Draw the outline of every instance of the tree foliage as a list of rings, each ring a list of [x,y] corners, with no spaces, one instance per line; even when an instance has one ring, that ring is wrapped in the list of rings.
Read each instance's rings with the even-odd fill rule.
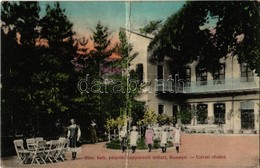
[[[134,99],[139,94],[140,88],[133,83],[129,85],[128,80],[135,80],[135,71],[128,72],[128,68],[133,60],[137,55],[137,52],[132,51],[133,47],[128,41],[125,32],[119,31],[120,42],[115,46],[111,46],[109,29],[99,22],[93,32],[92,41],[88,41],[88,39],[78,40],[74,40],[73,24],[66,15],[66,11],[61,8],[59,3],[55,3],[54,6],[47,5],[46,10],[46,14],[40,18],[39,15],[40,10],[38,2],[3,2],[1,12],[1,38],[2,74],[2,97],[1,101],[2,109],[2,116],[4,135],[7,135],[20,133],[27,137],[36,136],[56,136],[63,131],[61,128],[67,126],[70,118],[75,118],[81,126],[83,136],[88,137],[88,128],[92,119],[96,119],[101,132],[107,118],[116,118],[126,111],[133,114],[133,119],[137,120],[143,111],[143,103]],[[100,87],[100,92],[93,92],[85,93],[78,90],[77,85],[79,80],[86,79],[86,74],[88,78],[88,88]],[[104,81],[105,77],[119,82],[123,92],[114,92],[114,85],[106,84]],[[121,59],[112,61],[109,58],[113,52],[121,56]],[[113,73],[103,71],[105,67],[111,67]],[[89,42],[93,42],[93,48],[87,48],[86,46]],[[106,87],[106,92],[101,91]],[[119,70],[116,74],[114,69]],[[10,122],[13,129],[10,129]],[[131,92],[126,92],[128,88]],[[100,83],[93,83],[95,81]]]
[[[31,117],[29,116],[35,114],[29,112],[34,110],[30,105],[30,100],[31,90],[34,88],[30,79],[32,75],[33,71],[37,71],[38,69],[37,65],[40,60],[35,56],[37,52],[34,45],[36,40],[39,36],[37,29],[39,16],[38,14],[39,10],[39,6],[37,2],[31,2],[27,3],[23,2],[3,2],[2,4],[1,13],[2,17],[1,18],[2,23],[1,28],[1,40],[5,40],[1,44],[2,68],[2,98],[1,103],[3,106],[3,115],[6,120],[2,123],[5,125],[5,121],[9,122],[11,117],[11,123],[16,123],[17,127],[13,127],[10,129],[4,130],[3,134],[11,134],[10,131],[13,131],[12,134],[21,133],[24,127],[23,119],[27,119]],[[10,132],[4,132],[8,130]]]
[[[148,34],[157,34],[157,33],[161,27],[162,25],[162,20],[153,20],[151,21],[142,28],[139,29],[141,33],[144,33],[145,35]]]
[[[245,62],[253,69],[256,69],[256,72],[259,73],[259,43],[258,39],[259,35],[259,2],[253,1],[243,1],[201,2],[191,1],[193,2],[188,2],[175,14],[169,17],[158,34],[150,44],[149,48],[152,52],[152,58],[160,62],[166,57],[169,57],[174,64],[179,69],[181,69],[183,65],[199,59],[199,64],[207,68],[212,72],[212,64],[217,66],[220,58],[227,56],[228,52],[232,54],[232,56],[237,55],[240,63]],[[237,40],[240,36],[245,37],[241,40]],[[212,28],[211,30],[206,26],[210,24]],[[216,24],[213,20],[217,20]]]

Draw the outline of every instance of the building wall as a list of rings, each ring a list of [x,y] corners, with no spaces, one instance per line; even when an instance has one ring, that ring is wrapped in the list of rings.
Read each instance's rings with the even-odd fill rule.
[[[139,64],[142,64],[143,66],[143,82],[147,83],[149,75],[148,74],[148,58],[147,49],[150,42],[150,39],[145,37],[143,37],[133,32],[127,31],[126,30],[126,34],[130,43],[133,45],[133,49],[131,54],[137,52],[138,54],[135,59],[133,59],[129,68],[133,70],[136,70],[136,66]],[[141,95],[137,97],[137,100],[147,102],[147,95],[145,90],[144,89]]]
[[[240,83],[240,79],[241,75],[240,66],[237,60],[237,57],[232,57],[228,55],[227,57],[220,59],[221,63],[225,64],[225,81],[231,80],[231,83],[226,82],[224,85],[213,85],[212,82],[210,86],[210,81],[212,81],[213,77],[211,73],[207,73],[208,86],[199,87],[193,86],[195,88],[201,88],[193,91],[190,94],[182,93],[187,95],[186,103],[196,107],[199,104],[208,104],[208,117],[214,116],[214,103],[225,103],[225,123],[223,126],[224,131],[230,130],[234,130],[235,133],[241,131],[241,102],[249,101],[254,103],[254,123],[255,129],[259,132],[259,111],[259,77],[254,73],[254,81],[249,84],[247,83]],[[180,104],[178,102],[179,95],[175,95],[173,94],[171,99],[164,99],[158,96],[157,83],[157,67],[158,63],[152,62],[150,60],[150,53],[147,52],[147,48],[151,39],[139,35],[133,32],[128,32],[129,38],[130,36],[130,41],[133,45],[133,51],[138,52],[138,56],[133,60],[131,67],[133,70],[137,64],[142,63],[144,70],[144,82],[147,84],[141,95],[138,99],[146,102],[146,104],[149,108],[155,110],[158,114],[158,105],[164,105],[164,113],[171,116],[173,113],[173,105],[178,105],[178,109],[180,109]],[[196,73],[195,69],[197,64],[195,61],[187,66],[191,68],[191,82],[196,83]],[[171,71],[169,67],[166,62],[162,63],[164,67],[164,80],[167,80],[171,74]],[[228,115],[232,108],[234,112],[234,116],[228,119]],[[174,79],[174,75],[172,78]]]

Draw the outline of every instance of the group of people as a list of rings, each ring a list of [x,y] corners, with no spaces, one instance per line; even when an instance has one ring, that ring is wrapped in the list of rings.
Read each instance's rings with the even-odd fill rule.
[[[171,132],[169,133],[166,128],[167,127],[162,127],[162,129],[160,133],[160,146],[162,150],[163,153],[165,153],[167,149],[167,143],[170,136]],[[151,152],[154,141],[154,139],[155,135],[152,127],[150,126],[148,126],[145,132],[145,141],[148,147],[148,152]],[[136,126],[133,126],[131,131],[130,132],[129,136],[130,146],[132,150],[132,153],[135,153],[137,145],[137,141],[139,137]],[[177,126],[175,130],[172,133],[173,140],[173,144],[176,148],[177,153],[179,153],[179,149],[181,144],[181,133],[180,126]],[[121,148],[123,153],[126,151],[127,147],[127,140],[128,136],[127,135],[127,131],[125,126],[124,125],[121,129],[121,130],[119,133],[119,139],[121,143]]]
[[[76,147],[77,149],[77,141],[78,143],[81,136],[81,133],[80,126],[76,124],[75,119],[70,119],[71,124],[68,128],[68,132],[67,136],[69,140],[69,148],[72,152],[72,160],[76,159],[77,152]],[[145,132],[145,141],[148,147],[148,152],[151,152],[154,141],[154,139],[155,135],[152,127],[148,126]],[[137,146],[137,141],[139,137],[136,126],[133,126],[131,131],[130,132],[129,136],[130,144],[132,151],[132,153],[135,153]],[[162,127],[162,129],[160,135],[160,145],[163,153],[165,153],[167,149],[167,143],[170,135],[166,128],[167,127]],[[127,143],[128,135],[127,130],[125,126],[124,125],[119,133],[119,140],[120,138],[122,152],[125,152],[127,148]],[[173,131],[172,135],[173,139],[173,143],[176,148],[177,153],[179,153],[179,148],[181,144],[181,131],[179,126],[177,126],[177,128]],[[97,142],[97,138],[96,131],[97,126],[95,122],[92,120],[91,125],[91,139],[92,143],[93,143]]]

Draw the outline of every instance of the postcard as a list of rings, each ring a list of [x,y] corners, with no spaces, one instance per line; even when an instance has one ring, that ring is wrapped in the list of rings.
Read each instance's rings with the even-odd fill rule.
[[[259,103],[259,49],[259,1],[254,1],[1,1],[1,167],[6,168],[18,167],[103,168],[168,168],[172,167],[185,168],[260,168],[259,129],[260,116]]]

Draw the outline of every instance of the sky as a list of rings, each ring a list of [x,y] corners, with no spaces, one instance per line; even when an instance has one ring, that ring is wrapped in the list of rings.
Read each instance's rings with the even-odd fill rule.
[[[107,26],[112,33],[112,34],[116,34],[119,30],[120,27],[126,28],[130,28],[133,30],[137,30],[144,25],[150,21],[159,19],[164,21],[170,16],[175,13],[184,5],[185,1],[145,1],[134,1],[130,2],[118,1],[79,1],[75,2],[69,1],[60,1],[61,8],[65,9],[65,12],[69,19],[74,25],[73,29],[78,37],[89,35],[90,32],[95,29],[96,24],[100,21],[102,25]],[[45,13],[45,9],[47,4],[53,5],[54,2],[42,1],[40,2],[41,12],[42,17]]]

